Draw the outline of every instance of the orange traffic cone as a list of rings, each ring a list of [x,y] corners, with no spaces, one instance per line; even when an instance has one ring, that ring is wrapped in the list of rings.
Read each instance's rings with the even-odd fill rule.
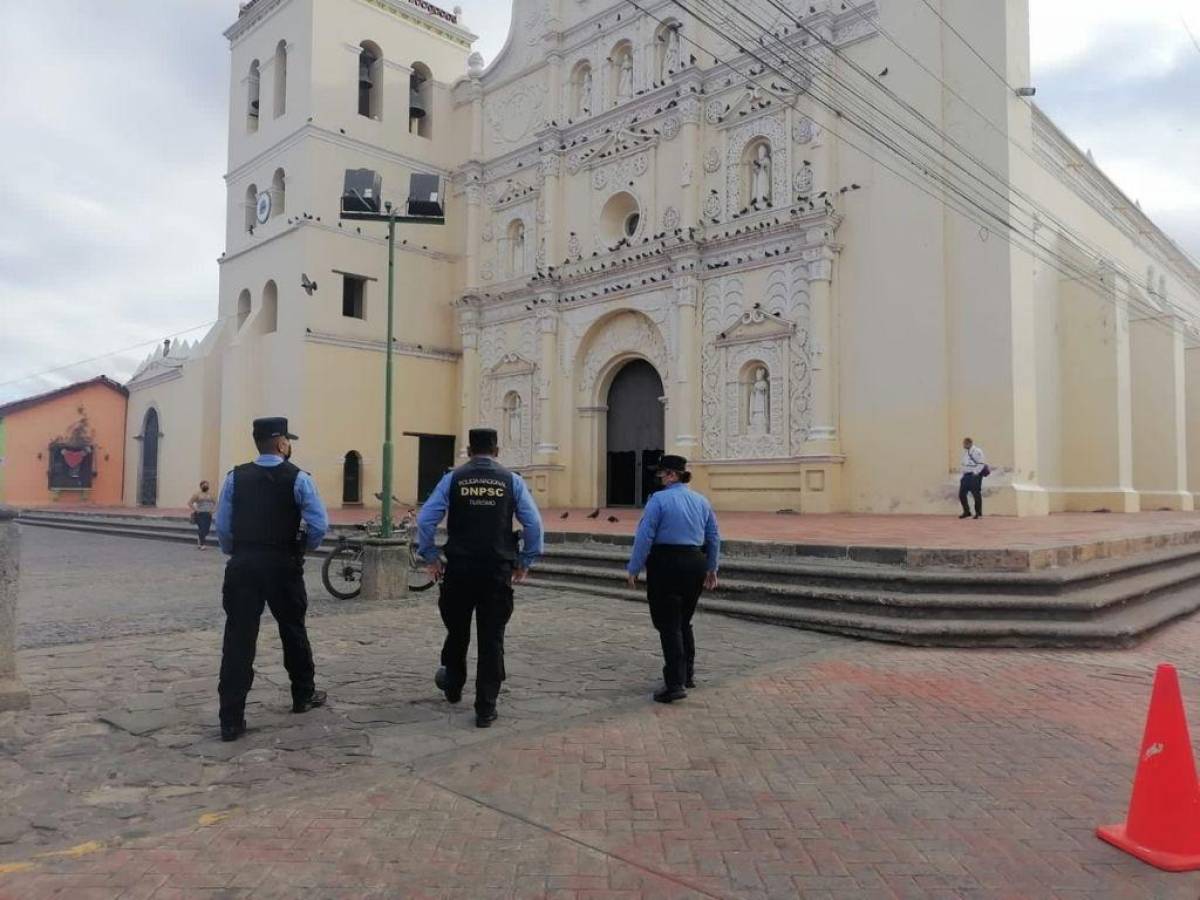
[[[1097,829],[1098,837],[1150,864],[1168,871],[1187,871],[1200,868],[1200,790],[1177,673],[1172,665],[1163,664],[1157,670],[1126,823]]]

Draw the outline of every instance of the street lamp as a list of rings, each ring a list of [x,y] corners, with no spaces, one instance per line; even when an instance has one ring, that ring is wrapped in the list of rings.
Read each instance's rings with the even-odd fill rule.
[[[394,299],[394,240],[396,224],[445,225],[440,179],[438,175],[416,174],[411,175],[409,194],[403,214],[398,214],[390,202],[381,203],[382,178],[371,169],[346,170],[341,205],[341,220],[353,221],[386,222],[388,226],[388,282],[384,432],[382,478],[382,537],[387,538],[392,534],[391,502],[392,498],[392,464],[393,460],[392,427]]]

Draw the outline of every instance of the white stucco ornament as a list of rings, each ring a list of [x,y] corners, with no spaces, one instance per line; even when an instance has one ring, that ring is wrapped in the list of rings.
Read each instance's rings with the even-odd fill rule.
[[[703,163],[705,171],[711,174],[716,172],[720,169],[722,161],[720,151],[715,147],[711,147],[704,153]]]

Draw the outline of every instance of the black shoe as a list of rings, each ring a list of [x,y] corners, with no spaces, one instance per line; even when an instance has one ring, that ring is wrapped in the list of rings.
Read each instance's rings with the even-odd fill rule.
[[[694,689],[696,686],[694,679],[689,677],[685,682],[685,687],[688,689]]]
[[[323,706],[327,698],[327,692],[315,689],[308,697],[301,699],[293,699],[292,713],[303,713],[315,708]]]
[[[969,512],[965,512],[959,516],[959,519],[966,519],[971,517],[971,514]]]
[[[221,738],[222,742],[231,742],[235,741],[245,733],[247,725],[244,719],[240,722],[235,724],[221,724]]]
[[[669,703],[684,699],[688,696],[685,689],[681,687],[673,687],[667,686],[654,693],[653,697],[654,701],[661,703]]]
[[[974,519],[978,519],[982,518],[982,514],[981,513],[977,513],[974,515]]]
[[[499,714],[494,710],[486,712],[477,712],[476,717],[476,724],[478,728],[489,728],[497,719]]]
[[[435,676],[435,686],[444,693],[446,699],[449,703],[456,704],[461,700],[462,692],[461,687],[452,690],[447,687],[447,672],[446,667],[442,666],[437,669]]]

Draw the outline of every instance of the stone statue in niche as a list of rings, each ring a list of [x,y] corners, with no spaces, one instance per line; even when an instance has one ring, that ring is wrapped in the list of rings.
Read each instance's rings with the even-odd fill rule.
[[[514,393],[509,395],[507,406],[506,436],[506,443],[511,447],[520,447],[522,440],[522,416],[521,399],[518,394]]]
[[[760,209],[770,206],[772,197],[772,162],[769,145],[762,143],[757,148],[756,155],[751,164],[751,205]]]
[[[591,115],[593,92],[593,77],[590,68],[584,72],[581,84],[577,111],[580,116],[587,116]]]
[[[633,92],[633,63],[630,54],[622,52],[619,64],[620,68],[618,80],[617,95],[618,102],[626,101],[632,98]]]
[[[525,263],[525,228],[523,222],[517,222],[513,229],[511,252],[511,273],[518,274],[524,271]]]
[[[665,81],[669,75],[680,70],[680,38],[677,26],[668,27],[665,35],[666,47],[665,51],[663,69],[660,73],[660,80]]]
[[[764,435],[770,433],[769,383],[767,379],[767,370],[761,366],[755,369],[754,382],[750,386],[748,428],[748,433],[752,435]]]

